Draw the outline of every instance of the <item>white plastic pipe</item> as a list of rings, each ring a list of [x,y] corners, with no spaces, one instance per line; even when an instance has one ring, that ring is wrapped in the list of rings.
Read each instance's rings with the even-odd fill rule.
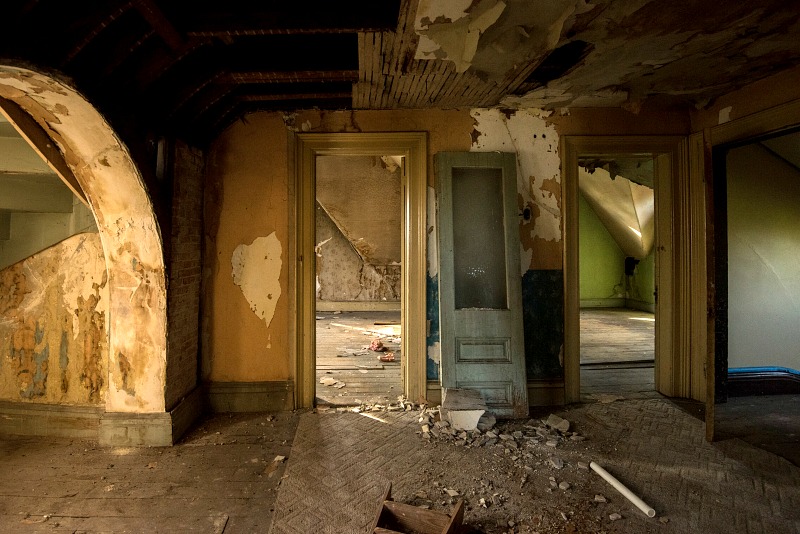
[[[654,509],[647,504],[640,498],[631,491],[623,484],[613,476],[607,472],[604,468],[592,461],[590,464],[591,469],[598,473],[599,475],[616,489],[644,513],[651,518],[655,517],[656,513]]]

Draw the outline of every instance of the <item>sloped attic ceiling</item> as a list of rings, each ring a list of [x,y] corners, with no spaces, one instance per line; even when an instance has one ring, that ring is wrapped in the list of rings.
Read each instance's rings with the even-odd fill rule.
[[[0,64],[21,65],[66,78],[91,100],[112,123],[136,132],[174,133],[197,143],[207,142],[232,122],[256,110],[436,108],[500,106],[510,107],[625,106],[635,111],[642,105],[702,105],[737,88],[796,65],[800,52],[800,11],[795,2],[756,0],[745,2],[625,0],[309,0],[302,2],[235,0],[219,1],[116,0],[73,2],[50,0],[6,0],[3,4],[3,31],[0,35]]]
[[[590,173],[586,167],[579,167],[579,190],[625,255],[641,260],[650,255],[654,242],[654,193],[652,188],[629,180],[620,174],[613,176],[603,167],[592,168]],[[653,170],[652,161],[647,165],[642,165],[641,160],[633,159],[629,161],[619,160],[618,168],[638,169],[638,174],[645,176],[649,170],[649,177],[642,181],[652,184]]]

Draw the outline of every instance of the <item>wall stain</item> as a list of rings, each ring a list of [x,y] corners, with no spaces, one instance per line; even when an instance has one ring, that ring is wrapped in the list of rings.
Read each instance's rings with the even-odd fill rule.
[[[66,331],[62,331],[61,336],[59,352],[59,364],[61,387],[62,393],[66,394],[69,390],[69,375],[68,371],[69,359],[69,339]]]
[[[18,310],[22,304],[26,295],[31,292],[27,284],[27,279],[23,270],[23,263],[19,262],[1,271],[0,272],[0,316],[14,317],[17,316]]]
[[[119,378],[119,388],[132,396],[135,395],[135,389],[133,386],[135,383],[132,374],[132,367],[127,357],[121,352],[117,355],[118,368],[120,372],[118,376]]]
[[[83,363],[80,377],[81,385],[87,390],[89,402],[99,402],[103,391],[105,370],[103,364],[103,355],[107,353],[107,338],[105,332],[105,313],[96,311],[100,300],[100,290],[107,284],[107,276],[105,272],[101,284],[93,283],[94,294],[85,299],[81,295],[78,299],[78,308],[74,311],[80,322],[80,331],[83,338]]]
[[[30,399],[44,396],[46,392],[46,382],[48,373],[49,345],[39,348],[44,336],[43,327],[30,318],[20,324],[11,337],[10,357],[13,363],[20,397],[24,399]]]

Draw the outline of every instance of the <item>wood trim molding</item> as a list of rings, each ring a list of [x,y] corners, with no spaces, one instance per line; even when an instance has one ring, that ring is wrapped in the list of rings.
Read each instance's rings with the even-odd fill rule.
[[[297,408],[310,408],[314,405],[316,383],[315,376],[315,264],[314,260],[315,204],[315,162],[318,155],[356,156],[361,155],[396,155],[405,157],[403,184],[403,216],[402,261],[403,267],[402,324],[403,379],[405,396],[417,402],[426,398],[426,288],[427,266],[426,248],[427,184],[427,132],[401,132],[396,133],[319,133],[297,134],[295,157],[295,226],[297,234],[295,280],[296,296],[295,363],[296,388],[295,403]]]
[[[210,411],[216,413],[237,412],[285,411],[294,409],[295,399],[294,381],[266,381],[264,382],[210,382],[205,385],[207,404]]]
[[[688,188],[688,175],[686,139],[681,136],[563,136],[561,140],[562,170],[562,208],[563,212],[565,320],[564,363],[564,399],[566,403],[580,402],[580,354],[578,224],[578,155],[662,155],[656,163],[656,172],[662,176],[659,191],[661,210],[660,221],[657,225],[657,284],[659,295],[657,328],[664,332],[657,332],[656,378],[658,390],[667,395],[685,395],[690,389],[690,333],[695,327],[687,311],[689,303],[673,309],[672,303],[682,295],[692,294],[704,288],[694,288],[690,275],[689,236],[695,222],[691,217],[694,213],[704,213],[704,197],[696,198],[681,194],[682,188]],[[702,209],[694,205],[698,202],[702,204]],[[707,327],[703,319],[702,328]]]
[[[400,301],[316,301],[316,311],[321,312],[350,311],[401,311],[402,306]]]

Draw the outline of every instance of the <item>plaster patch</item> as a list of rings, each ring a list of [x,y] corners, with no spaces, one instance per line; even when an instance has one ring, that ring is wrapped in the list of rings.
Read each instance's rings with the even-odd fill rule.
[[[239,245],[234,251],[232,257],[232,274],[234,283],[240,287],[253,312],[269,326],[273,318],[276,306],[281,293],[280,280],[280,274],[282,266],[282,246],[274,231],[269,236],[256,238],[250,245]]]
[[[558,135],[554,125],[548,123],[546,119],[552,112],[536,109],[523,110],[508,113],[495,109],[472,109],[471,115],[475,121],[475,130],[480,134],[473,137],[472,151],[484,152],[489,151],[515,152],[517,161],[517,186],[521,201],[520,211],[529,206],[536,216],[529,222],[524,222],[521,234],[521,275],[533,266],[534,240],[561,242],[560,173],[560,158],[558,152]]]

